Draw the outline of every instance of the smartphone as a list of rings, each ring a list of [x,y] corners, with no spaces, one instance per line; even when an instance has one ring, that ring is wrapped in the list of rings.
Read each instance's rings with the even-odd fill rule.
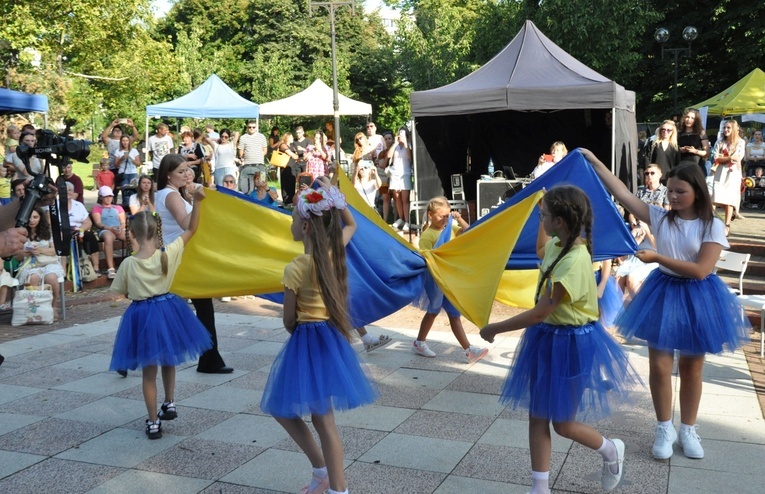
[[[120,118],[119,121],[120,124],[127,124],[127,119],[125,118]]]
[[[311,187],[314,181],[310,175],[300,175],[298,179],[298,184],[301,185],[305,185],[309,187]]]
[[[544,154],[544,161],[548,162],[552,162],[553,160],[553,155],[551,154]]]

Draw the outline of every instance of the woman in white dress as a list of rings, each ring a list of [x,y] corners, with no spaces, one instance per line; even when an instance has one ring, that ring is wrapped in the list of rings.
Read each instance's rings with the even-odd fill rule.
[[[728,120],[724,125],[721,138],[715,143],[713,153],[715,169],[713,185],[712,200],[714,205],[723,207],[725,212],[725,235],[728,236],[730,231],[730,225],[735,209],[739,206],[741,199],[742,161],[745,155],[745,141],[739,137],[739,124],[734,120]]]
[[[765,162],[765,143],[763,142],[761,130],[755,130],[753,134],[753,141],[746,146],[746,168],[745,172],[747,176],[753,176],[756,168],[763,165]]]

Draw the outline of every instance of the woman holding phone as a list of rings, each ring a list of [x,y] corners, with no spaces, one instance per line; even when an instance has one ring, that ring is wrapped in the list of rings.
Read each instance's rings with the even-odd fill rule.
[[[564,143],[560,141],[556,141],[551,145],[550,154],[544,154],[539,158],[537,166],[533,169],[533,178],[536,179],[547,171],[560,161],[564,157],[569,153]]]

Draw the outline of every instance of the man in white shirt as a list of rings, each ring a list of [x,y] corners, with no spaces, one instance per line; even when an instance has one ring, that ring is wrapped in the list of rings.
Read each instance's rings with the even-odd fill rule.
[[[246,194],[255,189],[252,178],[257,172],[261,172],[262,176],[266,176],[266,169],[264,164],[265,156],[267,152],[267,141],[264,135],[258,132],[258,125],[257,121],[249,121],[247,125],[247,133],[240,137],[237,145],[239,158],[241,159],[243,164],[241,169],[239,186],[241,191]]]
[[[152,160],[153,173],[156,175],[159,168],[162,157],[170,153],[173,149],[173,141],[169,134],[169,129],[167,125],[161,122],[156,129],[156,134],[150,137],[148,141],[148,147],[151,154]]]
[[[367,142],[368,141],[370,145],[374,146],[373,159],[375,162],[380,152],[382,152],[385,148],[385,144],[382,135],[376,133],[376,126],[374,122],[368,122],[366,125]]]

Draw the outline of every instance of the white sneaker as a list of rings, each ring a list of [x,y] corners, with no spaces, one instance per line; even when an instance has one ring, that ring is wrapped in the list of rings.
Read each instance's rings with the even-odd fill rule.
[[[402,228],[402,232],[409,232],[410,227],[409,223],[404,223]]]
[[[657,425],[655,433],[655,438],[652,450],[653,457],[660,460],[669,459],[673,454],[673,444],[677,438],[677,433],[672,425]]]
[[[432,358],[436,356],[435,352],[429,349],[428,345],[424,342],[420,342],[416,340],[413,343],[413,349],[414,353],[424,357]]]
[[[704,450],[700,443],[700,438],[696,431],[699,426],[695,425],[689,428],[681,427],[679,436],[677,440],[678,445],[682,448],[685,456],[692,459],[700,459],[704,458]]]
[[[367,353],[371,352],[379,348],[381,348],[387,345],[393,341],[389,335],[381,334],[378,339],[370,343],[364,343],[364,348]]]
[[[472,363],[476,362],[484,357],[488,352],[488,348],[484,348],[476,347],[471,345],[465,351],[468,363]]]
[[[620,439],[613,439],[612,442],[616,449],[617,455],[617,459],[612,462],[604,461],[601,477],[601,484],[603,489],[607,492],[609,492],[616,488],[622,477],[622,473],[625,450],[625,445]],[[618,469],[616,473],[612,473],[610,468],[612,465],[616,465]]]
[[[221,300],[221,302],[231,302],[231,297],[222,297]]]
[[[404,225],[404,221],[401,219],[397,219],[391,226],[395,229],[399,229]]]

